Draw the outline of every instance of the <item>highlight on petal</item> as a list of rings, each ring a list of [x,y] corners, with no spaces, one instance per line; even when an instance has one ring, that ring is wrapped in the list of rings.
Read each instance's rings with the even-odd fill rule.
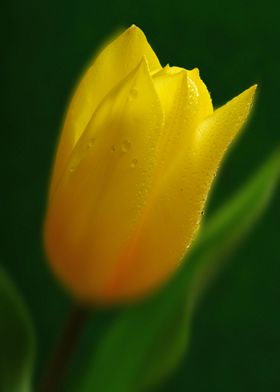
[[[147,60],[150,72],[152,72],[162,68],[156,55],[148,43],[144,34],[139,28],[133,25],[119,36],[102,51],[87,71],[78,86],[70,104],[65,121],[57,153],[52,182],[51,185],[51,194],[53,193],[59,182],[67,164],[70,154],[100,102],[109,92],[113,88],[131,72],[137,65],[144,56]]]
[[[188,70],[188,75],[191,82],[189,83],[193,86],[188,87],[193,89],[196,96],[199,101],[199,107],[201,112],[200,116],[202,117],[200,118],[205,118],[213,113],[213,107],[211,98],[208,90],[206,86],[200,77],[199,69],[195,68],[193,70],[189,71]]]
[[[188,145],[190,150],[195,136],[195,131],[199,123],[208,116],[213,113],[213,109],[210,95],[205,85],[201,80],[197,69],[189,71],[182,68],[167,66],[152,76],[153,80],[164,110],[165,116],[165,129],[161,144],[161,148],[159,161],[159,176],[168,170],[177,159],[181,151],[185,154],[183,146]]]
[[[55,271],[77,296],[86,300],[102,296],[107,275],[115,266],[120,254],[130,240],[131,233],[141,215],[151,188],[163,118],[160,103],[152,82],[146,61],[142,61],[104,100],[91,120],[71,155],[70,162],[58,188],[51,201],[46,222],[46,246],[50,260]]]

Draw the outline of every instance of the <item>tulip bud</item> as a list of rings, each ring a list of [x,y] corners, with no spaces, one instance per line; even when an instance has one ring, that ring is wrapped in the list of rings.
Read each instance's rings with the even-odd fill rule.
[[[214,112],[209,92],[200,78],[197,68],[190,71],[177,67],[162,67],[141,30],[133,25],[117,38],[102,51],[84,75],[69,106],[56,157],[51,185],[45,228],[45,241],[48,258],[55,273],[79,299],[88,302],[118,303],[141,297],[150,292],[164,282],[177,268],[195,236],[210,187],[225,151],[246,120],[255,90],[253,86]]]

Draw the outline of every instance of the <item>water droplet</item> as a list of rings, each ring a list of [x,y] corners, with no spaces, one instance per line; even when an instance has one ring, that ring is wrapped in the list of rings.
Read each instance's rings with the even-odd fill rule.
[[[74,166],[73,166],[69,168],[69,170],[72,174],[75,170],[77,168]]]
[[[87,147],[90,148],[92,147],[95,142],[95,138],[91,138],[88,143]]]
[[[137,166],[138,162],[138,160],[137,159],[133,159],[131,163],[131,168],[133,168],[133,169]]]
[[[124,140],[124,141],[121,147],[122,152],[125,153],[130,149],[131,145],[131,144],[128,140]]]
[[[133,88],[130,93],[130,95],[131,99],[135,99],[138,95],[138,92],[136,88]]]

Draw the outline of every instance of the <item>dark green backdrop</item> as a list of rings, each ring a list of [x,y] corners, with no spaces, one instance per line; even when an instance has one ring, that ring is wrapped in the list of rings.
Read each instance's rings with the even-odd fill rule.
[[[11,0],[1,5],[1,50],[0,54],[1,80],[1,191],[0,195],[1,231],[0,259],[17,282],[31,310],[40,342],[38,356],[38,373],[67,309],[69,299],[53,280],[43,257],[41,235],[49,173],[57,138],[69,96],[84,66],[103,40],[118,29],[134,23],[140,26],[145,32],[163,64],[168,63],[189,68],[199,66],[203,78],[211,92],[215,105],[220,105],[255,82],[260,84],[257,103],[252,118],[245,132],[228,155],[216,185],[208,211],[213,210],[238,188],[280,141],[279,121],[280,61],[279,48],[280,32],[278,1],[251,1],[237,0],[233,2],[169,0],[132,2],[128,0],[85,1],[53,0]],[[270,209],[242,245],[208,293],[200,307],[193,324],[193,336],[190,350],[178,371],[160,391],[234,392],[239,391],[280,391],[280,287],[280,254],[279,250],[280,228],[279,188]],[[106,318],[100,316],[92,326],[92,333],[98,335],[106,324]]]

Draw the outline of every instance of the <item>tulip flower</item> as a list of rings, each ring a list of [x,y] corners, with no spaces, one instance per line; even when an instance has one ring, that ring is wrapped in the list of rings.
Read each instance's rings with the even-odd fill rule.
[[[48,258],[54,272],[75,296],[82,301],[93,303],[120,303],[143,297],[164,283],[178,267],[196,235],[208,193],[224,153],[245,122],[251,107],[255,86],[250,88],[220,108],[214,111],[209,93],[197,69],[189,70],[177,67],[162,67],[140,28],[132,26],[104,48],[83,76],[69,107],[57,152],[51,184],[45,228],[45,241]]]

